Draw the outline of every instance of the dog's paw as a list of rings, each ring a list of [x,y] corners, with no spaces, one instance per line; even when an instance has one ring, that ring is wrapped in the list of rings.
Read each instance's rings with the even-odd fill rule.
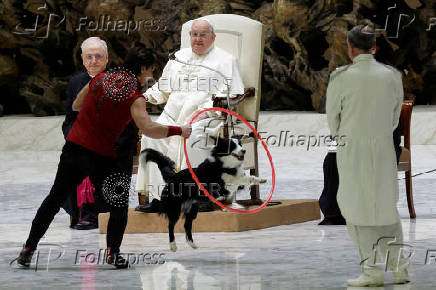
[[[170,242],[170,249],[172,252],[176,252],[177,250],[176,242],[174,241],[172,242]]]
[[[255,185],[260,184],[266,183],[267,181],[268,180],[264,179],[254,176],[251,176],[251,178],[250,183]]]
[[[197,249],[198,247],[193,241],[187,240],[187,241],[188,245],[192,247],[190,248]]]
[[[230,206],[228,207],[235,209],[243,209],[246,208],[242,205],[236,202],[232,202]]]
[[[221,195],[215,199],[218,201],[225,201],[226,200],[226,196],[222,195]]]

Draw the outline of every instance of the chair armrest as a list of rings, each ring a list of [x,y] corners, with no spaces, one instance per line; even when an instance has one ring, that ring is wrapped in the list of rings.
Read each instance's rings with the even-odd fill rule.
[[[245,98],[254,97],[255,95],[255,88],[251,87],[252,88],[245,88],[244,90],[244,94],[240,94],[235,97],[231,98],[230,99],[230,107],[233,107],[237,105],[242,102]],[[214,94],[212,97],[213,102],[213,106],[216,107],[227,108],[227,97],[218,97]]]

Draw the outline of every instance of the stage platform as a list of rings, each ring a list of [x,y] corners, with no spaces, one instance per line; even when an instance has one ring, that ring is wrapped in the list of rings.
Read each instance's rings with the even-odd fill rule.
[[[281,202],[281,204],[268,206],[256,213],[252,214],[242,214],[219,210],[211,212],[200,212],[193,224],[193,232],[236,232],[261,229],[271,227],[283,225],[287,225],[320,219],[320,211],[318,201],[313,199],[294,199],[292,200],[277,200],[272,202]],[[144,213],[138,212],[133,209],[129,209],[128,222],[125,233],[163,233],[168,232],[168,221],[162,216],[160,216],[156,213]],[[107,224],[109,217],[109,213],[104,213],[99,215],[99,227],[100,233],[106,233],[107,229]],[[175,228],[175,232],[184,232],[184,219],[181,218],[177,223]],[[250,209],[254,209],[253,205]]]

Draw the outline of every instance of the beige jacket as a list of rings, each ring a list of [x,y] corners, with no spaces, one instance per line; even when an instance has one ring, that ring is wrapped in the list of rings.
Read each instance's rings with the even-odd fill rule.
[[[403,92],[401,73],[393,68],[378,62],[369,54],[362,54],[353,59],[353,64],[339,68],[331,74],[327,92],[327,118],[332,136],[346,136],[343,146],[338,146],[337,155],[337,160],[339,175],[339,186],[337,198],[340,209],[347,222],[355,225],[370,226],[387,225],[396,223],[400,220],[396,206],[398,199],[397,167],[393,139],[393,130],[397,126],[402,106]]]

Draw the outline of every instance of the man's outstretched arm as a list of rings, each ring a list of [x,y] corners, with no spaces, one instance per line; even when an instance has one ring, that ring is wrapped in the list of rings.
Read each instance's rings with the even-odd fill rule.
[[[187,138],[190,136],[192,129],[190,125],[185,125],[180,127],[168,126],[162,125],[156,122],[152,121],[147,112],[146,111],[146,102],[145,98],[140,97],[134,101],[131,107],[131,114],[133,119],[137,126],[146,136],[157,139],[165,138],[174,135],[180,135],[183,137]]]

